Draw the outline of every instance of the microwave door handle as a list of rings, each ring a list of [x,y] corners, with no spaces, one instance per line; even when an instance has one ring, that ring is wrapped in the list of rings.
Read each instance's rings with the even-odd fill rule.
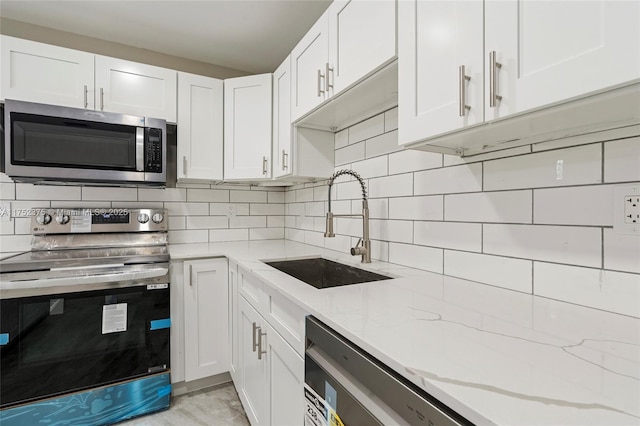
[[[144,128],[140,127],[136,127],[136,171],[144,171]]]

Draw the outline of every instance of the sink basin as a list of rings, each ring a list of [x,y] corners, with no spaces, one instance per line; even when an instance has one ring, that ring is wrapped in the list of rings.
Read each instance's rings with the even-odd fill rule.
[[[393,278],[322,258],[309,258],[302,259],[279,261],[263,262],[318,289],[347,285],[382,280]]]

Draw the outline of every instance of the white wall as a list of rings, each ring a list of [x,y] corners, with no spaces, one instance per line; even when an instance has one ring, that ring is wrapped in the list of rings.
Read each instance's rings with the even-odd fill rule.
[[[640,137],[571,146],[572,140],[526,146],[467,159],[457,157],[397,148],[397,108],[336,133],[335,141],[336,169],[352,169],[364,177],[368,189],[373,258],[519,291],[640,317],[640,237],[618,235],[613,230],[613,189],[618,184],[640,184]],[[347,252],[361,234],[361,219],[335,219],[336,238],[324,238],[327,191],[326,182],[290,187],[286,193],[285,235],[288,239]],[[337,179],[333,189],[333,213],[357,213],[361,211],[360,190],[357,181],[344,176]],[[558,176],[557,161],[563,160],[562,178]]]
[[[52,186],[15,183],[4,174],[0,174],[0,199],[3,204],[11,203],[12,217],[0,213],[0,256],[3,257],[12,253],[29,250],[31,239],[30,227],[31,219],[29,209],[36,207],[56,207],[104,208],[109,207],[132,208],[156,207],[169,209],[169,243],[193,243],[247,240],[279,239],[284,237],[284,188],[262,188],[245,185],[212,185],[192,184],[178,188],[164,189],[89,187],[71,186]],[[227,217],[230,205],[236,210],[236,217]]]

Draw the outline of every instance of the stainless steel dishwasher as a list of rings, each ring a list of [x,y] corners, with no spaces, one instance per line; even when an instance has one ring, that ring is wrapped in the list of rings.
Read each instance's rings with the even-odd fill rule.
[[[310,316],[306,319],[305,381],[305,426],[408,425],[432,426],[439,425],[466,425],[471,423],[378,361],[314,317]]]

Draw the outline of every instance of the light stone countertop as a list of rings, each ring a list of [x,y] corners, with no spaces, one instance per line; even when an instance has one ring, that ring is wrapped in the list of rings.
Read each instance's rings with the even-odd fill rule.
[[[367,265],[359,264],[359,257],[285,240],[174,245],[169,246],[172,260],[225,256],[235,261],[268,285],[405,377],[474,423],[509,425],[640,425],[640,320],[442,275],[375,261]],[[312,256],[316,255],[402,278],[319,290],[264,264],[260,261]]]

